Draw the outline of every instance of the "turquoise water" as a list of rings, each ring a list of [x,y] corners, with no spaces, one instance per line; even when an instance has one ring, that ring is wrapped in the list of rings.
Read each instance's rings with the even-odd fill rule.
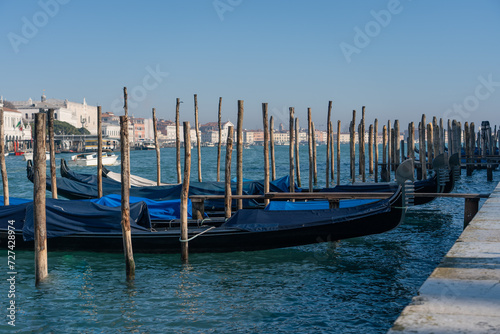
[[[4,315],[0,327],[1,332],[108,333],[122,332],[153,333],[385,333],[460,234],[463,223],[463,200],[438,199],[430,204],[410,209],[404,223],[396,229],[385,234],[347,240],[336,243],[320,243],[301,247],[255,252],[240,252],[224,254],[190,254],[189,265],[181,265],[180,255],[157,255],[135,254],[136,278],[132,284],[126,282],[123,255],[82,252],[49,252],[49,278],[35,289],[33,252],[16,250],[16,327],[7,326],[8,289],[7,250],[2,250],[3,271],[0,287],[1,304]],[[27,179],[22,158],[8,156],[7,161],[11,196],[31,197],[32,185]],[[154,151],[131,151],[132,174],[154,179],[156,167]],[[500,180],[498,173],[494,173],[494,182],[486,183],[486,171],[478,171],[470,178],[463,177],[457,185],[457,192],[489,192]],[[244,178],[263,178],[262,147],[244,149]],[[175,182],[175,149],[162,149],[162,182]],[[215,180],[216,148],[202,148],[203,166],[203,180]],[[288,173],[288,146],[277,146],[277,176]],[[307,153],[305,145],[301,149],[302,182],[307,185]],[[324,146],[319,146],[318,153],[321,157],[318,167],[320,186],[324,185]],[[343,183],[347,182],[348,164],[341,166]],[[193,150],[193,181],[196,177],[196,150]],[[343,160],[347,164],[348,146],[342,146]],[[75,168],[79,172],[93,172],[95,168]],[[120,166],[112,166],[112,170],[119,172]]]

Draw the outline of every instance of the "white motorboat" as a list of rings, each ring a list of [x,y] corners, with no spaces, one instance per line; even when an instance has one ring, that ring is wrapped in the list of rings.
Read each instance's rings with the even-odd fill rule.
[[[24,152],[23,157],[24,161],[33,160],[33,152],[32,150],[28,150]],[[48,152],[45,153],[46,157],[46,160],[50,160],[50,153]]]
[[[82,166],[97,166],[97,153],[82,153],[84,154],[73,155],[68,163],[73,165]],[[114,165],[117,160],[118,156],[113,153],[104,152],[102,155],[102,164],[105,166],[109,166]]]

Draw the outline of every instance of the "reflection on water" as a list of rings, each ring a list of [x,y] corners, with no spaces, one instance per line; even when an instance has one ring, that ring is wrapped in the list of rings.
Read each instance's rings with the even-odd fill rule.
[[[49,252],[49,278],[38,288],[34,287],[33,252],[16,251],[16,293],[17,319],[15,328],[0,323],[0,331],[29,332],[138,332],[221,333],[278,332],[294,333],[315,332],[360,333],[385,333],[460,234],[463,222],[463,200],[438,199],[427,205],[410,209],[403,224],[388,233],[332,243],[321,243],[299,247],[265,251],[222,254],[190,254],[189,265],[182,265],[179,255],[159,255],[135,254],[136,278],[132,284],[127,284],[123,254],[80,253]],[[151,179],[155,178],[154,152],[136,151],[131,154],[132,172]],[[490,192],[499,180],[496,172],[494,183],[486,183],[486,171],[479,171],[471,178],[464,178],[456,184],[459,192]],[[19,173],[20,177],[12,176],[13,196],[28,197],[33,186],[25,180],[24,165],[10,161],[10,167]],[[261,147],[244,151],[245,156],[253,158],[245,165],[245,177],[259,179]],[[205,180],[215,179],[214,160],[216,148],[203,148]],[[175,179],[175,164],[167,163],[175,150],[163,149],[162,156],[164,163],[162,180],[169,182]],[[276,147],[278,176],[287,173],[288,147]],[[307,163],[307,151],[302,149],[300,158]],[[324,164],[318,164],[318,174],[324,175]],[[7,291],[6,281],[1,280],[0,291]],[[93,168],[80,168],[80,172],[93,172]],[[7,307],[5,297],[1,306]],[[119,172],[119,167],[113,166],[114,171]],[[305,163],[303,175],[307,177]]]

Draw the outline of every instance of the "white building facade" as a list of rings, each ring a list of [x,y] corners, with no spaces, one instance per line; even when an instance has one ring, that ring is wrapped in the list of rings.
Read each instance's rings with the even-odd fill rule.
[[[67,100],[53,99],[47,99],[43,94],[40,101],[33,101],[31,98],[26,101],[13,101],[12,103],[23,116],[27,120],[34,120],[34,114],[39,112],[40,109],[54,109],[54,118],[57,120],[66,122],[77,128],[85,127],[92,135],[97,135],[97,107],[88,105],[87,104],[84,97],[83,103],[71,102]]]

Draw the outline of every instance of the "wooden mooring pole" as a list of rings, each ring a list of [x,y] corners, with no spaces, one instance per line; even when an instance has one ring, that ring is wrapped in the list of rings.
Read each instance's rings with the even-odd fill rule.
[[[270,117],[269,126],[270,145],[271,173],[271,179],[273,182],[276,178],[276,174],[275,155],[274,132],[274,120],[273,116]],[[293,127],[291,131],[293,132]]]
[[[366,181],[365,177],[366,165],[365,160],[366,162],[365,145],[365,106],[362,106],[362,115],[360,124],[359,137],[359,166],[360,174],[362,178],[362,182]]]
[[[388,163],[387,158],[388,149],[387,148],[387,126],[385,125],[383,126],[382,137],[382,161],[381,176],[381,180],[384,181],[388,181],[387,174]]]
[[[160,186],[161,182],[161,169],[160,148],[158,140],[157,127],[157,123],[156,112],[155,108],[152,108],[153,125],[154,137],[156,155],[157,175],[157,186]]]
[[[337,147],[336,157],[337,161],[337,185],[341,184],[340,183],[340,142],[341,126],[341,122],[342,121],[338,120],[337,125],[337,143],[336,141]]]
[[[35,116],[35,145],[33,157],[34,180],[33,181],[34,187],[33,214],[35,234],[34,238],[35,260],[35,285],[38,286],[40,282],[44,280],[48,275],[47,244],[46,221],[46,152],[45,144],[46,138],[45,130],[46,114],[38,112]]]
[[[269,180],[270,182],[269,173],[269,138],[268,115],[268,103],[262,103],[263,130],[264,134],[264,144],[263,148],[264,158],[264,193],[269,193]],[[264,203],[265,205],[269,204],[269,200],[265,198]]]
[[[371,176],[374,172],[373,165],[373,159],[374,147],[373,145],[374,141],[373,132],[374,128],[372,124],[370,124],[369,127],[369,137],[368,146],[369,163],[368,165],[369,173]]]
[[[300,138],[300,131],[299,133],[300,128],[299,123],[299,119],[295,117],[295,149],[296,175],[297,183],[298,187],[302,187],[301,183],[300,164],[299,148]]]
[[[237,195],[242,195],[243,189],[243,124],[244,104],[244,100],[238,100],[238,110],[237,133]],[[238,210],[243,209],[243,200],[238,198],[237,202],[237,206]]]
[[[54,109],[48,109],[48,125],[49,145],[50,163],[51,185],[51,191],[53,200],[58,198],[57,193],[57,181],[56,166],[55,153],[54,130]]]
[[[127,281],[132,281],[135,277],[135,262],[134,260],[131,236],[130,217],[130,205],[129,201],[130,187],[130,165],[129,146],[128,123],[128,116],[120,116],[120,127],[121,155],[121,220],[122,232],[126,269],[126,277]]]
[[[330,179],[329,181],[330,175],[330,155],[331,135],[331,119],[332,101],[329,101],[328,107],[327,118],[327,135],[326,156],[326,179],[325,177],[326,187],[328,188],[330,184]]]
[[[5,138],[4,123],[4,119],[3,100],[0,104],[0,168],[2,176],[3,193],[4,201],[4,206],[9,206],[9,195],[8,178],[5,159]]]
[[[400,144],[400,124],[398,119],[396,119],[394,125],[394,141],[395,145],[394,152],[395,159],[394,160],[394,171],[397,169],[401,161],[401,157],[400,155],[401,151]]]
[[[433,160],[433,127],[432,123],[428,123],[427,126],[427,151],[429,164],[431,164]],[[432,165],[429,167],[432,168],[433,168],[433,166]]]
[[[103,196],[102,175],[103,166],[102,161],[102,111],[101,106],[97,106],[97,130],[98,140],[97,159],[97,184],[98,198],[101,198]]]
[[[194,94],[194,98],[195,118],[195,127],[197,144],[197,148],[198,168],[198,182],[202,182],[201,160],[201,141],[199,128],[198,115],[198,109],[197,94]]]
[[[176,98],[176,114],[175,118],[176,130],[176,162],[177,180],[178,185],[182,182],[181,178],[181,174],[180,143],[180,103],[181,103],[179,98]],[[184,145],[190,145],[190,143],[184,143]]]
[[[333,124],[330,120],[329,126],[330,130],[330,133],[328,134],[330,138],[330,151],[331,179],[331,183],[333,184],[335,172],[335,167],[334,146]],[[328,187],[330,186],[329,184]]]
[[[387,127],[387,162],[385,179],[388,183],[390,180],[390,175],[392,163],[392,147],[391,134],[392,128],[390,120],[388,120]]]
[[[218,141],[217,162],[217,182],[220,182],[220,177],[221,157],[222,137],[222,130],[221,111],[222,97],[219,97],[218,114]]]
[[[231,178],[231,166],[233,143],[233,135],[234,131],[232,126],[228,126],[228,130],[226,146],[225,172],[225,195],[224,199],[225,205],[225,218],[228,219],[231,217],[232,205],[232,201]]]
[[[378,119],[375,119],[374,122],[374,148],[373,146],[374,154],[374,178],[376,184],[378,181],[378,162],[379,158],[378,139]]]
[[[352,120],[350,124],[350,175],[352,183],[354,183],[356,178],[355,171],[355,128],[356,110],[353,110],[352,116]]]
[[[294,154],[295,149],[294,144],[295,144],[294,129],[294,124],[297,125],[295,122],[294,112],[294,108],[290,106],[289,111],[289,190],[292,194],[295,190],[295,181],[294,172],[295,168],[294,163]]]
[[[192,145],[188,144],[184,146],[185,150],[184,165],[184,174],[182,186],[181,199],[180,211],[181,221],[181,260],[184,264],[188,262],[188,214],[189,187],[190,183],[191,159],[191,146]],[[190,132],[190,126],[189,122],[183,122],[184,143],[191,143]]]
[[[422,179],[427,179],[427,172],[426,151],[426,118],[425,114],[423,114],[421,120],[420,126],[419,143],[419,154],[421,165],[422,175]]]
[[[479,198],[465,198],[464,213],[464,230],[472,220],[478,211],[479,209]]]
[[[313,158],[312,137],[312,125],[311,108],[308,108],[308,138],[309,158],[309,192],[313,192]]]
[[[312,145],[313,149],[313,181],[315,187],[317,184],[317,153],[316,138],[316,134],[314,122],[311,122]]]

